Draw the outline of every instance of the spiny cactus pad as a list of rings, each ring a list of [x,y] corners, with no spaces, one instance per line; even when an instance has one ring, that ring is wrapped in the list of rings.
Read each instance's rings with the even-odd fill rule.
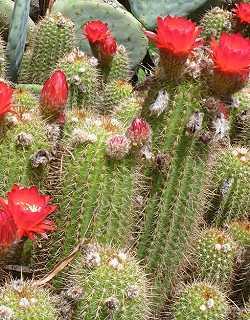
[[[139,20],[145,26],[150,29],[155,29],[156,18],[159,16],[165,16],[169,15],[183,16],[189,14],[196,9],[202,6],[208,0],[196,0],[192,1],[182,0],[175,1],[167,0],[154,1],[136,0],[129,0],[130,5],[133,13]]]

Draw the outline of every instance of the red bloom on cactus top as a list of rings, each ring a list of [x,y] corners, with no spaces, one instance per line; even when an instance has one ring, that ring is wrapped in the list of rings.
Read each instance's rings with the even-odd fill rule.
[[[40,194],[38,190],[35,186],[28,188],[24,188],[17,185],[14,185],[11,190],[7,195],[7,201],[0,197],[0,206],[1,210],[5,213],[6,217],[11,217],[14,223],[16,231],[16,238],[20,239],[25,236],[33,240],[36,234],[40,234],[44,235],[48,231],[53,231],[55,227],[54,223],[50,220],[47,219],[48,215],[55,211],[57,207],[54,205],[49,204],[50,197],[45,195]],[[0,243],[3,241],[0,237]]]
[[[113,36],[109,35],[101,42],[101,50],[104,55],[111,56],[115,54],[117,50],[117,44],[115,38]]]
[[[163,52],[177,56],[185,57],[189,55],[192,50],[199,45],[198,37],[199,37],[201,30],[192,21],[187,19],[183,17],[173,17],[169,16],[164,18],[160,17],[157,18],[157,32],[156,34],[152,32],[148,31],[145,32],[149,39]]]
[[[250,3],[241,3],[237,5],[234,11],[234,12],[238,18],[239,18],[240,22],[250,24]]]
[[[67,103],[68,95],[69,91],[66,77],[63,71],[59,70],[58,70],[53,73],[49,79],[47,79],[43,86],[40,97],[40,103],[42,107],[43,108],[48,110],[49,111],[55,112],[62,111],[65,107]]]
[[[149,141],[151,136],[151,129],[149,124],[144,120],[140,118],[135,118],[137,119],[134,119],[130,127],[128,128],[127,133],[127,137],[130,139],[133,144],[143,144]]]
[[[108,25],[100,20],[93,20],[86,23],[83,28],[83,32],[84,34],[87,38],[89,42],[94,44],[98,42],[100,43],[101,42],[106,38],[109,33]]]
[[[221,72],[230,75],[248,76],[250,69],[250,39],[245,38],[240,34],[231,34],[223,33],[218,41],[212,40],[211,44],[212,52],[212,56],[214,63],[216,69]]]
[[[1,81],[0,82],[0,118],[6,114],[6,113],[10,111],[11,107],[12,96],[13,94],[13,89],[7,84]]]

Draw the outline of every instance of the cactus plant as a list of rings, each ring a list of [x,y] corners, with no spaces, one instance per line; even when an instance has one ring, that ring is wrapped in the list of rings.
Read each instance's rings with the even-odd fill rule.
[[[173,318],[176,320],[190,320],[194,319],[209,320],[224,320],[228,314],[229,308],[225,297],[223,293],[216,287],[208,283],[204,282],[194,283],[189,286],[185,287],[183,291],[175,303],[173,307]]]
[[[100,86],[99,81],[99,75],[98,71],[96,67],[98,63],[94,57],[89,57],[78,49],[74,49],[69,55],[66,55],[63,59],[59,61],[57,67],[65,72],[70,87],[70,91],[69,104],[71,108],[74,106],[84,110],[95,109],[98,102],[98,96],[97,94]]]
[[[51,296],[47,289],[36,287],[32,284],[32,282],[20,280],[14,280],[9,283],[6,283],[4,287],[1,288],[0,293],[0,315],[1,319],[17,319],[15,318],[26,320],[38,319],[45,320],[53,320],[58,319],[58,312],[56,309],[57,303],[55,298]]]
[[[224,10],[218,7],[215,7],[206,13],[202,18],[200,24],[202,28],[202,36],[206,39],[208,40],[214,37],[214,38],[218,39],[220,36],[222,32],[231,32],[233,27],[232,24],[232,13],[229,11]]]
[[[85,23],[90,20],[96,20],[98,19],[107,22],[113,34],[117,40],[118,44],[122,44],[126,47],[131,62],[131,66],[134,67],[140,63],[146,54],[147,46],[147,40],[143,33],[141,25],[130,13],[123,9],[118,7],[114,8],[114,7],[106,3],[94,0],[90,1],[82,0],[78,1],[72,0],[68,1],[60,0],[53,5],[53,12],[60,12],[67,17],[71,18],[76,25],[78,37],[80,39],[79,46],[82,51],[89,51],[89,44],[83,39],[82,32],[82,28]]]
[[[250,308],[249,303],[247,304],[246,305],[245,309],[242,310],[239,315],[239,320],[248,320],[250,316]]]
[[[71,52],[74,47],[75,41],[74,24],[69,19],[65,18],[59,13],[44,18],[36,27],[32,40],[32,44],[28,51],[25,54],[19,75],[19,82],[28,83],[34,83],[41,84],[48,78],[51,72],[56,66],[58,60],[68,53]]]
[[[68,255],[78,240],[83,237],[92,237],[104,244],[112,243],[118,246],[124,246],[133,241],[132,227],[136,221],[136,212],[133,208],[133,200],[137,177],[135,170],[135,161],[128,153],[130,149],[130,141],[124,136],[115,119],[92,117],[74,111],[67,115],[68,119],[65,130],[65,151],[70,150],[70,153],[64,155],[62,165],[61,185],[58,194],[55,199],[59,204],[61,213],[56,220],[60,234],[55,235],[57,241],[53,238],[48,246],[49,251],[52,251],[49,266],[59,259],[59,255],[64,256]],[[72,197],[71,191],[73,186],[75,191]],[[126,189],[126,196],[122,191]]]
[[[211,201],[206,214],[211,217],[211,210],[216,213],[214,217],[215,223],[218,225],[222,225],[231,220],[242,217],[247,216],[249,212],[249,173],[250,175],[249,166],[249,152],[247,148],[235,147],[217,154],[218,155],[217,160],[214,161],[213,169],[211,169],[212,176],[211,177],[211,185],[210,190],[215,196],[210,197]]]
[[[86,247],[82,256],[77,261],[74,266],[74,270],[72,274],[73,285],[82,289],[83,295],[77,305],[76,317],[85,317],[86,320],[94,319],[106,319],[110,317],[115,320],[121,319],[142,320],[148,319],[150,312],[149,300],[148,299],[150,293],[146,277],[143,271],[136,260],[127,253],[123,251],[118,251],[110,247],[105,247],[89,243]]]
[[[232,279],[235,261],[237,256],[237,246],[233,239],[224,232],[214,228],[203,231],[199,238],[197,245],[194,249],[194,253],[197,267],[197,275],[200,279],[219,284],[221,288],[226,287],[230,284],[230,280]]]
[[[0,178],[1,176],[0,189],[1,195],[10,189],[11,186],[15,183],[19,183],[28,186],[36,183],[41,189],[46,179],[47,165],[50,160],[51,155],[50,150],[51,146],[47,137],[45,124],[38,118],[27,112],[23,113],[23,120],[17,120],[15,116],[10,116],[6,121],[14,122],[14,126],[7,130],[7,131],[1,138],[0,145],[1,155],[0,157],[1,161]]]

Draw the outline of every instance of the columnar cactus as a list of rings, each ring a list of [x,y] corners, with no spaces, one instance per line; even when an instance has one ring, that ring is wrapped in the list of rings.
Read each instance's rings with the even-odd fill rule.
[[[173,307],[173,319],[178,320],[191,320],[195,319],[206,320],[224,320],[228,314],[229,308],[225,297],[223,293],[216,287],[208,283],[204,282],[194,283],[190,286],[184,287],[184,289],[175,303]]]
[[[198,278],[204,280],[211,282],[216,283],[222,287],[228,287],[228,286],[233,275],[234,266],[237,255],[237,245],[229,235],[224,232],[217,229],[212,228],[204,231],[200,236],[196,246],[194,250],[194,254],[197,268],[196,270]]]
[[[32,282],[25,281],[19,280],[14,280],[9,283],[6,283],[0,290],[0,318],[8,320],[15,319],[30,320],[34,319],[49,320],[54,320],[59,319],[58,315],[58,311],[56,310],[57,302],[55,298],[51,296],[47,289],[41,288],[34,286]]]
[[[57,242],[52,238],[49,250],[52,250],[51,257],[49,262],[50,266],[59,258],[58,251],[62,257],[68,255],[80,238],[85,237],[94,238],[104,244],[112,243],[118,246],[124,246],[133,241],[133,227],[137,220],[137,213],[134,209],[134,196],[138,179],[134,160],[130,153],[131,141],[124,135],[114,119],[86,115],[77,111],[67,114],[68,121],[65,128],[65,138],[64,142],[65,154],[62,161],[62,170],[60,187],[55,199],[60,204],[60,213],[56,220],[58,227]],[[74,187],[74,195],[71,194]]]
[[[149,318],[150,312],[149,298],[150,290],[144,272],[136,260],[124,251],[118,251],[110,247],[105,247],[94,244],[87,244],[82,255],[73,266],[72,279],[73,285],[68,289],[80,288],[82,293],[82,296],[77,303],[76,317],[83,317],[87,320],[97,319],[100,320],[111,318],[115,320],[121,319],[140,320],[145,320]]]
[[[64,18],[60,13],[45,17],[37,26],[33,38],[31,46],[25,54],[19,77],[19,82],[30,83],[36,83],[41,84],[48,78],[52,70],[55,68],[58,60],[73,50],[75,41],[74,25],[68,18]]]

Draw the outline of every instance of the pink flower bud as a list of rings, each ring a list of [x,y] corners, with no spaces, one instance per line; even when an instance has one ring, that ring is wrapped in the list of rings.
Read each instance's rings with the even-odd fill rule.
[[[138,145],[144,144],[149,141],[149,140],[151,136],[151,129],[149,125],[145,120],[138,118],[136,118],[132,123],[130,127],[128,128],[127,132],[127,136],[131,141],[133,144]]]
[[[107,154],[109,157],[117,160],[121,160],[122,159],[129,153],[130,149],[130,142],[128,138],[126,136],[122,135],[117,135],[110,137],[107,141],[107,146],[106,150]]]

